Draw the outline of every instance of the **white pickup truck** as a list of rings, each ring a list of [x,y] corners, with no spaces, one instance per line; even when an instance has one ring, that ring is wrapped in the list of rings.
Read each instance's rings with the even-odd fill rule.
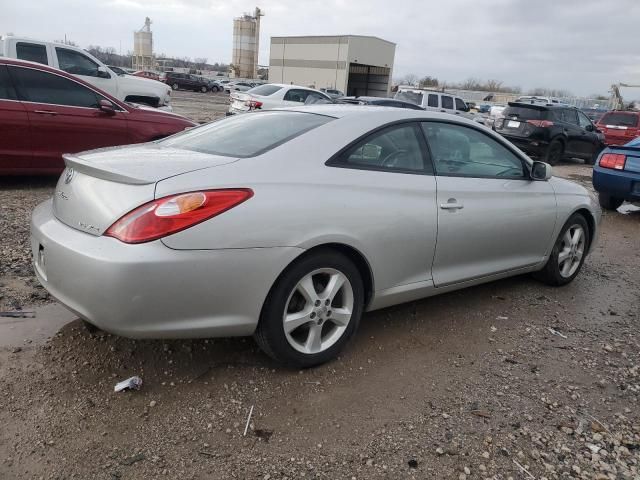
[[[164,107],[170,109],[171,90],[168,85],[154,80],[128,75],[116,74],[99,60],[87,52],[79,48],[60,43],[49,42],[11,36],[0,37],[0,56],[37,62],[63,70],[78,77],[122,101],[145,104],[154,107]]]

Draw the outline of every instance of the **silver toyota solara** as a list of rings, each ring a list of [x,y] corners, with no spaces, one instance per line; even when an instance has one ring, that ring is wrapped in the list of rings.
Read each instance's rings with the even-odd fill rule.
[[[566,285],[576,277],[597,236],[601,211],[585,188],[551,175],[551,166],[533,161],[507,141],[481,125],[451,115],[381,107],[326,105],[252,113],[220,120],[153,143],[65,155],[66,166],[52,199],[36,207],[32,217],[32,249],[39,282],[57,299],[82,318],[104,330],[131,338],[182,338],[254,335],[264,352],[279,361],[302,368],[332,359],[355,332],[364,312],[530,271],[549,285]]]

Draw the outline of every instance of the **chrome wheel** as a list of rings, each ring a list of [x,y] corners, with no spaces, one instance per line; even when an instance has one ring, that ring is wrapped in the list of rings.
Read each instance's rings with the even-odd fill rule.
[[[341,272],[332,268],[316,269],[303,277],[296,285],[291,292],[286,303],[282,320],[286,338],[290,346],[299,352],[306,354],[315,354],[325,351],[337,342],[342,336],[347,328],[352,317],[354,305],[354,297],[353,288],[347,277]]]
[[[582,226],[577,224],[573,224],[566,231],[563,237],[558,258],[558,266],[560,275],[565,278],[569,278],[576,272],[580,265],[585,251],[586,237],[585,232]]]

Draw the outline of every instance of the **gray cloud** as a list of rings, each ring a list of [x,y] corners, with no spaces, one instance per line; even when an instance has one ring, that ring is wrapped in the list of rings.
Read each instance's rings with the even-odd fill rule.
[[[605,93],[611,84],[619,81],[640,84],[640,52],[636,33],[640,16],[640,3],[636,0],[618,0],[613,4],[599,0],[448,0],[444,2],[407,0],[397,3],[381,0],[264,0],[257,3],[267,12],[262,24],[260,64],[268,64],[269,37],[273,35],[340,34],[374,35],[397,43],[395,74],[399,76],[409,73],[434,76],[442,80],[457,81],[472,77],[483,79],[494,78],[525,89],[542,86],[567,89],[577,94]],[[52,40],[67,36],[82,46],[94,45],[111,46],[124,51],[132,49],[133,31],[142,26],[145,16],[152,17],[156,52],[176,56],[206,57],[211,61],[231,61],[232,18],[253,9],[257,2],[244,0],[57,0],[54,4],[43,0],[25,0],[4,4],[1,28],[21,35]],[[629,90],[624,94],[630,98],[640,98],[640,91]]]

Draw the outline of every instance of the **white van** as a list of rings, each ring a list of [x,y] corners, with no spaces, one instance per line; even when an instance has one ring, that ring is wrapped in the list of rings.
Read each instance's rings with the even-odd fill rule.
[[[431,90],[421,89],[409,86],[399,86],[394,98],[421,106],[427,110],[453,114],[464,114],[463,116],[468,117],[469,108],[465,101],[460,97],[446,93]]]
[[[108,93],[120,100],[149,105],[153,107],[164,107],[169,109],[171,90],[168,85],[154,80],[128,75],[118,74],[111,70],[99,60],[82,49],[64,44],[8,36],[0,38],[0,56],[37,62],[57,68],[77,76],[83,80]]]

